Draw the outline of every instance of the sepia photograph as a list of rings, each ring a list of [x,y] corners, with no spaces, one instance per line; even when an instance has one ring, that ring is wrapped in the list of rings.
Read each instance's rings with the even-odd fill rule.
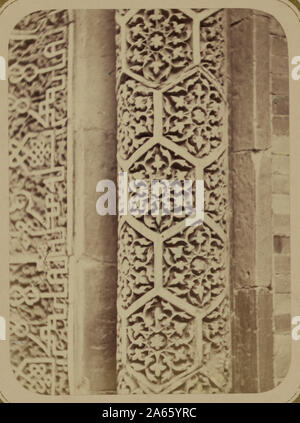
[[[8,143],[9,247],[9,342],[10,365],[15,378],[25,391],[44,396],[129,395],[265,393],[279,386],[289,372],[291,357],[290,168],[290,81],[287,37],[280,23],[269,13],[250,8],[194,9],[48,9],[26,14],[9,35],[7,70],[8,98]]]

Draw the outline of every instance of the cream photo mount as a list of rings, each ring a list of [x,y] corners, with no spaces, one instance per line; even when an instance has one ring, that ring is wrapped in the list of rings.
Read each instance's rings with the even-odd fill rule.
[[[300,384],[300,363],[298,358],[300,351],[300,342],[292,341],[292,355],[289,373],[283,382],[273,390],[261,393],[227,394],[212,394],[166,395],[162,394],[158,396],[154,395],[71,395],[56,395],[43,396],[34,394],[24,389],[17,381],[10,367],[10,359],[9,342],[0,342],[0,391],[4,399],[10,402],[111,402],[187,402],[284,402],[291,401],[297,397]],[[292,316],[298,316],[300,308],[300,288],[297,282],[300,278],[300,267],[297,260],[297,253],[300,249],[300,227],[297,217],[300,212],[300,201],[297,197],[298,193],[297,182],[300,177],[297,163],[300,157],[300,147],[297,141],[300,136],[300,125],[296,115],[300,99],[300,83],[291,77],[292,67],[292,58],[300,55],[300,42],[299,11],[287,1],[275,0],[265,1],[262,8],[260,1],[226,1],[201,2],[201,8],[221,8],[256,9],[267,13],[275,17],[282,26],[286,34],[289,49],[290,79],[290,129],[291,165],[290,176],[291,198],[291,250]],[[0,192],[2,200],[0,209],[2,238],[1,243],[1,285],[0,314],[9,322],[9,290],[8,267],[9,260],[7,247],[9,243],[8,224],[8,177],[7,173],[8,159],[7,113],[8,107],[7,82],[3,81],[0,84],[0,95],[3,100],[1,110],[1,127],[2,157]],[[7,50],[11,32],[15,25],[25,16],[38,10],[45,10],[45,1],[30,1],[14,0],[5,4],[0,11],[0,53],[7,62]],[[73,0],[72,3],[63,1],[51,1],[51,9],[67,9],[74,10],[83,8],[78,0]],[[113,9],[124,8],[124,2],[110,1],[103,1],[100,9]],[[128,9],[149,9],[148,2],[130,1]],[[99,9],[99,2],[88,0],[83,9]],[[180,8],[179,2],[173,1],[166,1],[164,8]],[[199,7],[199,1],[188,1],[184,7],[195,8]],[[151,8],[160,7],[160,3],[155,1],[151,3]],[[69,324],[73,324],[72,316],[69,316]],[[73,304],[72,293],[69,304]]]

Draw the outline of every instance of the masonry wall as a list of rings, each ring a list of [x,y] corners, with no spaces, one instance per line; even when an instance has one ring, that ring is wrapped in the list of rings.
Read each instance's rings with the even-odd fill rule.
[[[270,390],[273,385],[272,355],[273,351],[272,326],[272,302],[273,298],[272,285],[271,162],[269,79],[269,17],[252,10],[230,10],[229,46],[231,86],[229,90],[230,114],[230,164],[232,199],[231,268],[232,307],[233,317],[233,384],[235,392],[256,392]]]
[[[273,218],[272,222],[273,242],[273,278],[274,300],[274,381],[277,385],[286,375],[289,367],[291,342],[291,314],[290,291],[291,287],[290,278],[290,199],[289,194],[290,190],[289,169],[289,86],[288,51],[286,37],[280,25],[274,19],[270,18],[270,85],[271,108],[272,172],[272,210]]]
[[[232,200],[231,279],[233,310],[233,346],[234,390],[245,392],[267,391],[280,382],[287,372],[290,359],[290,260],[289,215],[289,124],[288,55],[286,39],[280,25],[273,17],[257,11],[243,9],[230,11],[229,52],[231,63],[231,87],[229,97],[231,105],[231,123],[230,127]]]

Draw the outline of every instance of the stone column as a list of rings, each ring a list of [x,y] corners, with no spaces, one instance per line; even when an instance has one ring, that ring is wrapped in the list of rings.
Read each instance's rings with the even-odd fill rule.
[[[74,291],[74,390],[76,394],[86,394],[113,393],[116,388],[116,323],[117,259],[117,216],[98,216],[95,206],[99,195],[96,191],[98,181],[107,179],[115,180],[117,175],[116,164],[116,105],[114,93],[115,81],[115,71],[114,14],[113,10],[74,10],[74,42],[76,49],[74,56],[74,141],[75,145],[74,212],[75,231],[74,236],[74,275],[73,279]]]
[[[205,179],[205,216],[203,225],[186,226],[185,217],[174,215],[126,215],[120,217],[118,232],[119,245],[118,252],[118,393],[205,393],[228,392],[231,386],[231,366],[228,259],[228,186],[227,182],[228,170],[227,136],[225,15],[223,10],[186,9],[182,10],[121,10],[116,13],[117,36],[117,82],[116,86],[118,118],[117,129],[119,170],[128,173],[128,180],[143,179],[149,185],[152,180],[168,180]]]

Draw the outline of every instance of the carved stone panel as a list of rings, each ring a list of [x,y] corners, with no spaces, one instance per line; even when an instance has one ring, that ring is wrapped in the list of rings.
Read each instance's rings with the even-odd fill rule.
[[[231,385],[231,366],[228,246],[228,189],[227,114],[225,69],[226,63],[226,19],[224,11],[214,9],[150,10],[124,10],[116,12],[116,47],[118,130],[118,165],[120,171],[127,172],[129,181],[142,178],[148,185],[153,180],[172,180],[203,179],[205,188],[205,215],[203,225],[187,227],[184,219],[174,215],[161,215],[121,216],[119,220],[118,287],[118,393],[214,393],[229,392]]]
[[[70,20],[68,11],[40,11],[27,16],[12,31],[9,47],[8,77],[9,81],[9,190],[10,212],[9,220],[10,242],[10,339],[11,361],[14,373],[24,387],[37,394],[65,394],[69,392],[68,358],[69,280],[69,261],[72,231],[71,207],[72,195],[72,148],[68,118],[70,67],[69,58]]]

